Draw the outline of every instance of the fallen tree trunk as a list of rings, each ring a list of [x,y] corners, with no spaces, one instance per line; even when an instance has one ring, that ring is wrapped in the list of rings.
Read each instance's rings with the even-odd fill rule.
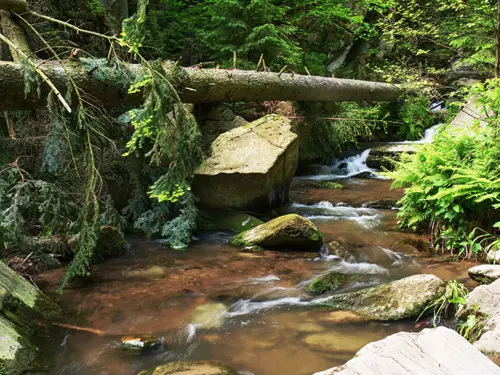
[[[312,76],[236,70],[229,70],[182,68],[177,80],[179,83],[177,89],[183,102],[188,103],[203,103],[223,101],[256,101],[279,100],[312,101],[394,101],[402,94],[402,88],[396,85],[373,82]],[[104,78],[96,78],[96,71],[88,71],[78,62],[67,62],[66,67],[81,91],[108,107],[123,105],[135,105],[141,103],[141,93],[128,95],[118,77],[111,72]],[[49,88],[43,83],[40,97],[34,91],[26,97],[24,91],[23,66],[17,63],[0,62],[0,110],[31,109],[45,106]],[[68,86],[68,79],[62,67],[56,62],[43,62],[38,66],[64,95]],[[138,74],[141,67],[135,63],[126,65],[133,76]],[[164,70],[170,70],[172,65],[164,62]]]

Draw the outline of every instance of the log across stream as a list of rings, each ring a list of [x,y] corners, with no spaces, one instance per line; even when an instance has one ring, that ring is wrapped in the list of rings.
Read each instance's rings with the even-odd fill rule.
[[[421,238],[395,229],[395,210],[362,208],[363,203],[378,199],[397,200],[402,191],[389,191],[390,181],[352,178],[343,181],[344,190],[327,188],[306,179],[296,180],[292,186],[292,197],[295,202],[289,209],[312,218],[324,235],[325,241],[342,240],[359,253],[360,259],[353,263],[344,262],[328,254],[274,252],[268,251],[261,254],[244,253],[228,244],[229,234],[221,233],[200,236],[186,252],[178,252],[168,249],[163,243],[130,238],[131,248],[126,256],[96,266],[90,283],[83,285],[75,284],[59,296],[54,293],[63,270],[55,270],[40,276],[41,287],[71,313],[70,325],[89,328],[100,333],[55,327],[46,357],[53,374],[88,375],[92,374],[135,375],[141,370],[171,361],[201,359],[220,361],[244,374],[267,375],[308,375],[348,361],[364,345],[399,331],[417,331],[414,320],[387,323],[354,321],[349,313],[310,306],[314,297],[304,291],[310,279],[328,270],[339,269],[359,274],[368,273],[373,275],[372,284],[418,273],[433,273],[445,280],[466,278],[470,262],[437,262],[435,258],[420,257],[412,259],[387,251],[385,256],[374,256],[373,248],[390,248],[394,242],[407,238]],[[164,338],[164,345],[149,352],[127,352],[120,348],[121,336],[151,334]],[[207,314],[201,319],[193,316],[193,311],[204,304]],[[210,323],[205,328],[202,324],[204,319]]]

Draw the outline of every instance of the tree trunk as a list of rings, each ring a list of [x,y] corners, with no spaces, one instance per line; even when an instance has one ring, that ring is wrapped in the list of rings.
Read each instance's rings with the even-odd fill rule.
[[[11,11],[19,13],[26,12],[28,9],[28,4],[26,0],[0,0],[0,9]]]
[[[178,77],[179,85],[177,89],[183,102],[188,103],[204,103],[222,101],[256,101],[279,100],[312,101],[392,101],[398,99],[403,90],[400,86],[374,82],[300,75],[236,70],[182,68]],[[141,93],[129,95],[120,87],[120,81],[110,73],[105,80],[98,79],[77,62],[68,62],[67,66],[75,82],[82,91],[107,107],[122,105],[138,105],[141,101]],[[42,84],[42,93],[39,98],[34,92],[25,98],[22,65],[9,62],[0,62],[0,110],[10,109],[30,109],[44,107],[49,90],[46,84]],[[64,96],[68,86],[67,78],[61,66],[55,62],[46,62],[38,65]],[[133,76],[141,70],[141,65],[129,64],[128,67]],[[164,62],[164,68],[168,71],[173,65]]]
[[[497,5],[497,15],[496,36],[496,53],[495,72],[495,76],[496,78],[500,78],[500,0],[498,0]]]
[[[28,56],[32,55],[31,54],[31,49],[29,45],[28,40],[25,33],[23,28],[19,25],[10,12],[6,11],[0,11],[0,25],[4,36],[11,41],[23,52]],[[10,48],[10,53],[14,61],[19,61],[18,53],[14,50]]]

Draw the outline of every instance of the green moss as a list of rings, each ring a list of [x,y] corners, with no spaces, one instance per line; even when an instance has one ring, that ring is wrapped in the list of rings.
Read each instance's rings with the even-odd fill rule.
[[[349,281],[349,275],[337,273],[331,273],[329,274],[320,276],[313,280],[309,286],[308,285],[307,291],[311,293],[325,293],[337,290],[344,285]]]
[[[330,182],[321,182],[319,185],[320,188],[335,189],[343,189],[343,185],[338,183]]]
[[[313,223],[306,219],[296,214],[291,214],[279,217],[248,231],[241,233],[233,238],[231,242],[233,245],[246,247],[254,245],[273,250],[287,249],[308,250],[319,250],[324,242],[321,234]]]

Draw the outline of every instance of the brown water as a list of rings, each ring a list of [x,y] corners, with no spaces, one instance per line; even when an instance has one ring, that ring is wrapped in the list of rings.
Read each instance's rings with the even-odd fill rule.
[[[348,263],[314,253],[281,253],[269,251],[261,254],[243,253],[227,243],[231,235],[222,233],[201,237],[185,252],[175,251],[158,242],[131,239],[131,249],[127,255],[94,267],[91,282],[66,289],[63,295],[54,294],[64,270],[55,270],[42,275],[39,281],[42,288],[59,301],[70,314],[68,324],[100,331],[100,335],[73,329],[55,329],[50,350],[55,353],[51,374],[83,374],[134,375],[143,369],[179,359],[201,359],[218,360],[246,374],[265,375],[307,375],[344,363],[366,344],[403,330],[416,330],[415,322],[371,323],[350,322],[346,314],[312,306],[309,302],[314,298],[304,291],[307,282],[317,275],[330,269],[341,269],[349,272],[373,274],[373,284],[417,273],[433,273],[444,279],[466,279],[470,263],[436,262],[435,258],[421,257],[413,260],[381,249],[391,249],[394,242],[407,238],[422,238],[416,235],[395,230],[396,211],[337,207],[336,202],[357,202],[357,208],[364,202],[379,199],[398,199],[402,191],[388,192],[389,182],[380,180],[345,180],[346,189],[322,189],[295,183],[292,195],[297,204],[287,207],[289,211],[298,212],[312,218],[324,235],[326,242],[334,240],[343,242],[362,258],[356,263]],[[190,325],[192,312],[198,306],[214,302],[223,303],[229,308],[219,328],[201,329]],[[152,334],[166,338],[164,347],[150,353],[132,354],[119,348],[120,337],[130,334]]]

